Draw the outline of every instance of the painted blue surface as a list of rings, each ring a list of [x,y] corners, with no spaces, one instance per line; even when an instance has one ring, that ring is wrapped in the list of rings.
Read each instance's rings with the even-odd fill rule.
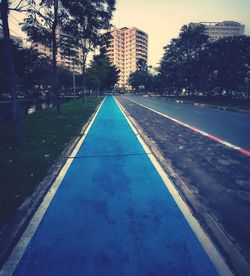
[[[157,172],[112,97],[108,97],[100,111],[91,129],[61,184],[16,270],[14,275],[216,275],[215,269],[184,218]]]
[[[189,104],[178,103],[166,101],[161,99],[157,99],[147,98],[139,96],[125,96],[132,100],[136,101],[147,106],[190,125],[222,139],[235,145],[243,148],[250,151],[250,115],[242,114],[234,112],[218,110],[210,108],[202,108]]]

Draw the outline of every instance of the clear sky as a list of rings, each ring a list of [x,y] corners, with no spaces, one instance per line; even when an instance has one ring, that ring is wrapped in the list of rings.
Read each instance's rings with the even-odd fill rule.
[[[172,38],[177,37],[182,25],[192,22],[234,20],[246,25],[245,34],[250,35],[250,0],[117,0],[117,4],[112,23],[118,28],[126,26],[129,27],[137,27],[148,33],[149,37],[149,65],[157,66],[163,54],[163,47],[169,43]],[[22,16],[15,13],[13,13],[10,18],[10,25],[13,35],[18,35],[25,36],[21,32],[17,25],[21,20]]]
[[[119,28],[124,26],[131,27],[135,26],[149,34],[149,64],[156,67],[163,54],[163,46],[167,45],[172,38],[177,37],[182,25],[192,22],[217,21],[231,20],[239,22],[246,25],[245,34],[250,35],[250,0],[117,0],[116,12],[114,14],[113,24]]]

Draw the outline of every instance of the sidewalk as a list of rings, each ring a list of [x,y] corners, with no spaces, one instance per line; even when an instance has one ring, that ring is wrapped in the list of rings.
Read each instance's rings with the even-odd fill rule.
[[[217,275],[216,270],[170,194],[161,178],[113,98],[107,97],[96,118],[87,136],[76,155],[71,157],[73,161],[54,196],[33,237],[32,233],[26,232],[4,268],[3,272],[15,270],[15,275]],[[17,265],[15,258],[24,249],[24,254]],[[26,248],[24,243],[31,238]],[[34,219],[32,227],[36,227]]]

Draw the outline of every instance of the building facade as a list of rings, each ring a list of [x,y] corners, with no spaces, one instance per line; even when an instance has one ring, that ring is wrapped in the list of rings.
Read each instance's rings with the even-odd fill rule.
[[[73,48],[71,45],[69,48],[69,53],[66,53],[60,45],[67,35],[66,35],[62,33],[58,33],[58,37],[57,37],[59,44],[59,46],[57,50],[57,64],[72,71],[80,74],[82,72],[82,68],[81,63],[83,54],[80,48]],[[36,49],[39,53],[46,56],[50,59],[52,59],[52,47],[48,47],[42,44],[38,43],[32,43],[32,48]]]
[[[199,23],[202,24],[206,26],[206,32],[210,38],[214,40],[225,37],[232,36],[244,35],[245,29],[245,25],[243,25],[240,23],[232,21],[225,21],[221,22],[203,22]]]
[[[144,60],[145,64],[147,64],[148,56],[148,35],[144,32],[134,27],[130,28],[125,27],[120,29],[115,28],[110,31],[111,37],[108,49],[107,50],[107,54],[112,64],[116,66],[120,71],[120,78],[118,83],[118,87],[129,87],[128,81],[130,74],[136,71],[137,67],[138,60]]]
[[[69,51],[74,52],[74,55],[73,55],[69,53],[68,54],[63,51],[63,47],[60,47],[60,43],[67,38],[67,35],[62,33],[63,32],[58,32],[57,38],[59,43],[59,46],[57,52],[57,59],[58,65],[63,67],[80,74],[82,72],[82,68],[81,63],[83,56],[82,52],[80,48],[73,48],[71,45]],[[52,47],[48,47],[40,43],[34,42],[31,45],[31,47],[41,54],[44,55],[50,59],[52,59]],[[10,34],[10,38],[18,47],[23,48],[23,39],[19,37]],[[0,28],[0,39],[3,39],[3,33],[1,25]]]

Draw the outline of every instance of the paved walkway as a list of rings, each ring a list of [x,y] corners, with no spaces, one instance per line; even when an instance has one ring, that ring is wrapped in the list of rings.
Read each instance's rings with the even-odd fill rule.
[[[214,267],[174,201],[166,187],[113,98],[107,97],[87,136],[68,170],[44,216],[19,263],[13,275],[158,275],[217,275]]]

